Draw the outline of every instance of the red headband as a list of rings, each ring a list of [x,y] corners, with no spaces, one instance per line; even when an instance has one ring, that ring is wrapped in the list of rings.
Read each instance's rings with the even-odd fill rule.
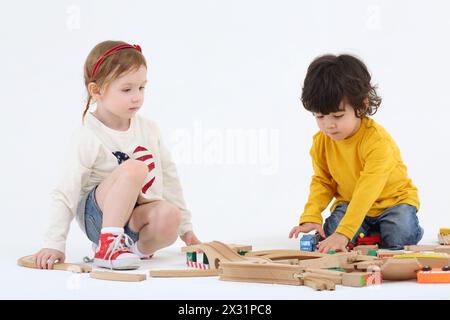
[[[91,74],[91,80],[93,79],[100,66],[105,59],[109,56],[118,51],[122,49],[128,48],[132,48],[137,50],[142,53],[141,47],[139,45],[121,44],[112,48],[107,51],[99,58],[95,64]]]
[[[122,44],[115,46],[110,49],[103,54],[97,61],[95,64],[91,74],[90,80],[92,81],[101,64],[106,58],[119,50],[127,48],[137,49],[141,54],[142,52],[141,47],[138,45]],[[89,108],[90,104],[91,97],[89,94],[89,96],[82,119],[84,119],[84,117]]]

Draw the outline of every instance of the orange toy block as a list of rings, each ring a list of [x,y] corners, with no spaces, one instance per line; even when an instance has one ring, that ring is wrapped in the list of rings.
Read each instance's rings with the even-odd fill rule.
[[[433,284],[442,283],[450,283],[450,271],[443,271],[442,269],[438,268],[434,268],[430,271],[418,271],[417,274],[417,282],[420,283],[435,283]]]

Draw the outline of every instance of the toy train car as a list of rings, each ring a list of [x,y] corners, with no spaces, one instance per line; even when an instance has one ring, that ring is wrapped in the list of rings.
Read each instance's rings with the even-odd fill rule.
[[[317,250],[317,246],[321,238],[319,234],[309,235],[311,234],[305,234],[300,240],[300,250],[305,251],[315,251]]]
[[[364,245],[378,245],[378,247],[381,243],[381,239],[380,235],[365,236],[362,232],[359,236],[359,237],[354,245],[350,243],[347,246],[349,250],[352,250],[354,247]]]

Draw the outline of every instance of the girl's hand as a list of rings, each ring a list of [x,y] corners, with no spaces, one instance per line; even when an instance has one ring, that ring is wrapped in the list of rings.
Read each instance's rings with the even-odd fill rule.
[[[180,236],[180,237],[185,243],[188,246],[192,245],[201,244],[201,242],[196,236],[193,232],[194,231],[187,231],[187,232]]]
[[[326,239],[322,241],[318,244],[318,252],[325,253],[329,252],[330,251],[341,251],[346,252],[347,250],[346,245],[348,244],[349,240],[347,237],[341,234],[337,233],[334,233]]]
[[[62,252],[58,250],[48,248],[44,248],[34,255],[34,261],[37,268],[42,269],[53,269],[53,266],[57,260],[60,263],[64,263],[65,259],[65,254]]]
[[[289,234],[289,238],[295,237],[296,238],[298,237],[299,233],[307,233],[313,230],[315,230],[319,233],[322,238],[326,238],[322,225],[315,223],[304,223],[299,226],[295,226],[290,232]]]

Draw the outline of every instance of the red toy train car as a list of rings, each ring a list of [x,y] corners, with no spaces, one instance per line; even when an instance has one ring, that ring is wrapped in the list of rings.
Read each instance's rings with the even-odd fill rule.
[[[356,246],[365,245],[380,245],[381,243],[381,239],[380,235],[376,234],[377,235],[366,236],[362,233],[361,233],[358,238],[355,245],[351,244],[351,243],[346,246],[351,250]]]

